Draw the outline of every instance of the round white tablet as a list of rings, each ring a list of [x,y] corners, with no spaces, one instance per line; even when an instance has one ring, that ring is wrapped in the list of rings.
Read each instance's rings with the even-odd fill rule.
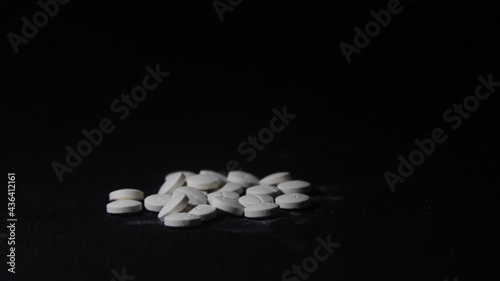
[[[200,170],[199,174],[206,174],[214,176],[217,178],[218,178],[220,184],[226,183],[227,179],[223,174],[213,171],[209,170]]]
[[[234,192],[238,194],[242,194],[244,190],[242,186],[242,185],[235,183],[228,182],[220,189],[217,191],[229,191]]]
[[[205,221],[210,220],[216,217],[216,209],[214,206],[205,204],[200,204],[193,208],[189,213],[194,214],[200,216],[202,221]]]
[[[191,205],[196,205],[203,204],[207,203],[207,196],[204,194],[199,190],[193,187],[189,186],[182,186],[184,187],[180,187],[174,191],[173,196],[174,198],[180,195],[180,194],[184,194],[188,196],[189,200],[188,204]]]
[[[189,177],[187,180],[187,185],[196,188],[200,190],[208,190],[216,188],[219,186],[219,180],[216,176],[205,174],[199,174]]]
[[[110,201],[117,200],[140,200],[144,199],[144,194],[142,191],[135,189],[120,189],[109,193],[109,199]]]
[[[308,193],[310,190],[311,186],[309,182],[298,180],[291,180],[293,181],[288,181],[280,183],[277,187],[284,193],[286,194],[291,193]]]
[[[201,220],[200,216],[194,214],[188,213],[175,213],[177,214],[172,214],[165,217],[164,220],[164,225],[172,227],[188,227],[197,226],[201,224]]]
[[[134,213],[138,212],[142,210],[142,203],[138,201],[134,200],[119,200],[108,203],[106,207],[107,212],[111,214],[117,214]]]
[[[245,217],[252,218],[260,218],[273,216],[278,214],[280,210],[280,206],[278,204],[274,203],[260,203],[258,204],[254,204],[249,206],[244,209],[244,213]]]
[[[211,203],[213,199],[217,196],[230,198],[231,199],[236,200],[240,197],[239,196],[237,193],[229,191],[218,191],[210,193],[207,196],[208,202]]]
[[[181,172],[177,172],[171,174],[166,177],[166,180],[164,184],[163,184],[158,192],[158,194],[172,194],[174,190],[178,188],[183,185],[185,181],[185,177],[183,173]]]
[[[183,210],[187,205],[189,201],[189,200],[188,196],[182,193],[176,197],[172,197],[172,199],[164,205],[164,206],[160,211],[158,215],[158,218],[162,221],[163,221],[165,216],[172,214],[177,213]]]
[[[167,180],[167,177],[175,173],[181,172],[185,177],[186,179],[191,176],[196,175],[196,173],[189,171],[175,171],[177,172],[172,172],[166,175],[168,176],[165,176],[165,180]]]
[[[260,185],[276,185],[286,181],[290,181],[291,179],[291,174],[288,172],[277,172],[279,173],[274,173],[267,176],[261,179],[259,182]]]
[[[254,204],[267,203],[273,203],[273,197],[263,194],[250,194],[242,196],[238,200],[238,202],[246,207],[247,207]]]
[[[302,194],[296,193],[292,193],[294,194],[286,194],[278,196],[275,201],[279,205],[281,209],[298,209],[308,207],[310,204],[310,200],[309,196]]]
[[[278,188],[274,186],[259,185],[257,186],[250,187],[246,190],[246,194],[263,194],[268,195],[273,197],[273,198],[277,196],[281,193],[279,189]]]
[[[231,198],[217,196],[213,199],[211,204],[218,209],[236,215],[240,216],[243,215],[244,210],[244,206],[236,201],[237,200],[229,199]]]
[[[160,212],[160,211],[163,207],[172,197],[172,195],[168,194],[154,194],[145,198],[144,202],[144,206],[147,210],[155,212]]]
[[[246,187],[258,184],[259,180],[257,177],[249,173],[241,171],[230,171],[228,174],[227,181],[240,184],[244,187]]]

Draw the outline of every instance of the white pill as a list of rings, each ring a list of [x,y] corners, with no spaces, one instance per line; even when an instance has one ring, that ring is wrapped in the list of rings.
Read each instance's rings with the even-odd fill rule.
[[[232,171],[228,173],[227,181],[240,184],[244,187],[253,186],[251,185],[256,185],[259,183],[259,179],[255,176],[249,173],[241,171]]]
[[[202,221],[205,221],[210,220],[216,217],[216,209],[214,206],[206,204],[200,204],[193,208],[189,213],[194,214],[200,216]]]
[[[238,194],[242,194],[244,190],[242,186],[242,185],[235,183],[228,182],[220,189],[217,191],[229,191],[234,192]]]
[[[181,172],[177,172],[171,174],[166,177],[166,180],[164,184],[163,184],[158,192],[158,194],[172,194],[174,191],[176,189],[183,185],[185,181],[185,177],[183,173]]]
[[[189,200],[189,205],[193,205],[206,204],[207,202],[207,196],[204,194],[199,190],[193,187],[189,186],[184,186],[179,188],[174,191],[173,196],[174,198],[180,195],[180,194],[184,194],[188,196]]]
[[[216,177],[212,175],[204,174],[200,174],[189,177],[187,180],[187,185],[196,188],[200,190],[208,190],[216,188],[219,186],[219,179]]]
[[[200,170],[199,174],[206,174],[214,176],[218,178],[219,179],[219,183],[222,184],[226,182],[227,180],[227,178],[222,174],[214,171],[208,170]]]
[[[177,171],[175,172],[174,172],[167,174],[167,176],[165,176],[165,180],[167,180],[167,177],[168,177],[173,174],[176,173],[180,172],[181,173],[185,176],[186,179],[191,176],[196,175],[196,173],[189,171]]]
[[[144,202],[144,206],[147,210],[155,212],[160,212],[160,211],[167,202],[171,200],[172,196],[173,195],[167,194],[154,194],[145,198]]]
[[[171,214],[178,213],[184,209],[188,204],[189,200],[188,196],[182,193],[176,197],[172,197],[172,199],[164,205],[164,206],[160,211],[158,215],[158,217],[162,222],[166,216]]]
[[[190,205],[188,202],[188,204],[181,212],[181,213],[185,213],[189,212],[195,207],[197,206],[194,205]]]
[[[273,216],[278,214],[280,210],[280,206],[278,204],[274,203],[260,203],[258,204],[254,204],[249,206],[244,209],[244,213],[245,217],[252,218],[260,218]]]
[[[281,193],[279,189],[277,187],[273,186],[261,185],[257,185],[259,186],[254,186],[250,187],[246,190],[246,194],[263,194],[268,195],[273,197],[273,198],[277,196]]]
[[[291,180],[293,181],[289,181],[283,182],[277,185],[277,186],[282,192],[286,194],[291,193],[308,193],[310,190],[311,186],[309,182],[298,180]]]
[[[110,201],[117,200],[140,200],[144,199],[144,194],[142,191],[135,189],[120,189],[109,193],[109,199]]]
[[[242,196],[238,200],[238,202],[246,207],[247,207],[254,204],[267,203],[273,203],[273,197],[263,194],[250,194]]]
[[[108,203],[106,207],[108,213],[113,214],[117,214],[134,213],[138,212],[142,210],[142,203],[138,201],[134,200],[119,200]]]
[[[235,215],[242,216],[245,208],[242,204],[239,203],[235,200],[225,197],[216,196],[212,201],[212,205],[218,209]]]
[[[298,209],[308,207],[310,204],[310,200],[309,196],[302,194],[296,193],[292,193],[294,194],[286,194],[278,196],[275,201],[278,205],[279,204],[281,209]]]
[[[165,217],[164,220],[164,225],[172,227],[188,227],[197,226],[201,224],[201,220],[200,216],[194,214],[188,213],[175,213],[177,214],[172,214]]]
[[[210,193],[207,196],[208,202],[211,203],[214,198],[218,196],[222,197],[226,197],[231,199],[236,200],[239,198],[239,194],[229,191],[218,191]]]
[[[291,174],[288,172],[277,172],[279,173],[274,173],[267,176],[261,179],[259,182],[260,185],[276,185],[286,181],[290,181],[291,179]]]

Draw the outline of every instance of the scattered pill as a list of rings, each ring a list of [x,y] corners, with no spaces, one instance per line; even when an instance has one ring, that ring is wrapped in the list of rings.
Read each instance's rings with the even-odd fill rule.
[[[204,194],[199,190],[193,187],[189,186],[184,186],[179,188],[174,191],[173,196],[174,198],[180,195],[180,194],[184,194],[188,196],[189,200],[188,204],[191,205],[196,205],[203,204],[207,203],[207,196]]]
[[[247,207],[254,204],[267,203],[273,203],[274,199],[271,196],[263,194],[249,194],[243,196],[238,199],[238,202],[246,207]]]
[[[261,179],[259,182],[260,185],[276,185],[286,181],[290,181],[291,179],[291,174],[288,172],[277,172],[279,173],[274,173],[267,176]]]
[[[200,190],[208,190],[217,188],[219,185],[219,180],[216,176],[205,174],[199,174],[189,177],[187,180],[187,185],[196,188]]]
[[[214,206],[206,204],[201,204],[196,206],[188,213],[194,214],[200,216],[202,221],[205,221],[210,220],[216,217],[216,209]]]
[[[188,227],[197,226],[201,224],[201,220],[200,216],[190,213],[174,213],[176,214],[171,214],[165,217],[164,220],[164,225],[172,227]]]
[[[301,209],[310,206],[310,196],[303,194],[309,192],[311,188],[311,183],[300,180],[292,180],[290,172],[279,172],[270,174],[260,180],[253,174],[242,171],[230,171],[226,177],[221,173],[210,170],[200,170],[199,175],[189,171],[179,171],[170,173],[165,177],[165,181],[156,194],[152,194],[144,199],[144,193],[136,189],[120,189],[109,193],[109,202],[106,207],[107,212],[111,214],[118,214],[135,213],[142,210],[142,204],[139,200],[144,200],[144,208],[153,212],[158,212],[158,217],[166,226],[175,227],[186,227],[200,225],[202,221],[207,221],[216,217],[217,209],[235,215],[250,218],[264,218],[278,215],[281,209]],[[245,191],[246,195],[240,197]]]
[[[155,212],[160,212],[160,211],[167,202],[171,200],[172,196],[173,195],[167,194],[154,194],[145,198],[144,202],[144,206],[147,210]]]
[[[251,185],[256,185],[259,183],[259,179],[255,176],[249,173],[241,171],[232,171],[228,173],[227,181],[240,184],[244,187],[253,186]]]
[[[275,202],[279,205],[281,209],[298,209],[308,207],[310,204],[310,197],[304,194],[294,193],[292,194],[286,194],[278,196],[275,200]]]
[[[309,182],[298,180],[291,180],[293,181],[289,181],[283,182],[277,185],[277,186],[282,192],[286,194],[291,193],[308,193],[311,187]]]
[[[138,201],[134,200],[119,200],[108,203],[106,207],[107,213],[114,214],[136,213],[142,210],[142,203]]]
[[[188,196],[182,193],[181,193],[176,197],[172,197],[172,199],[164,205],[164,206],[160,211],[158,215],[158,217],[162,222],[166,216],[171,214],[178,213],[184,209],[188,204],[189,200]]]
[[[218,191],[210,193],[207,196],[208,202],[211,203],[214,198],[218,196],[222,197],[226,197],[231,199],[236,200],[239,198],[239,194],[229,191]]]
[[[165,176],[165,180],[167,180],[167,177],[168,177],[173,174],[176,173],[180,172],[181,173],[185,176],[186,179],[191,176],[196,175],[196,173],[189,171],[177,171],[175,172],[174,172],[167,174],[167,176]]]
[[[257,204],[254,204],[249,206],[244,209],[244,213],[245,217],[250,218],[261,218],[273,216],[278,214],[280,210],[280,206],[278,204],[274,203],[261,203]]]
[[[227,180],[227,178],[222,174],[214,171],[208,170],[202,170],[198,173],[201,174],[206,174],[214,176],[217,178],[218,178],[220,184],[224,184]]]
[[[242,186],[242,185],[235,183],[228,182],[220,189],[217,191],[229,191],[234,192],[241,195],[242,194],[244,190]]]
[[[256,185],[258,186],[254,186],[247,188],[246,193],[247,194],[263,194],[268,195],[274,198],[280,194],[281,193],[279,189],[277,187],[273,186],[261,185]]]
[[[216,196],[212,201],[212,205],[218,209],[235,215],[242,216],[245,208],[242,204],[239,203],[235,200],[225,197]]]
[[[142,191],[135,189],[120,189],[109,193],[109,199],[110,201],[117,200],[140,200],[144,199],[144,194]]]
[[[181,172],[177,172],[167,176],[165,183],[163,184],[158,192],[158,194],[172,194],[175,190],[183,185],[185,181],[185,177],[183,173]]]

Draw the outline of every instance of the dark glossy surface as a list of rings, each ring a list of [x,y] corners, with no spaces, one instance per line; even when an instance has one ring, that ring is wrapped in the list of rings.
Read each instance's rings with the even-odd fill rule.
[[[37,3],[15,2],[2,19],[2,92],[0,99],[3,124],[1,159],[3,173],[16,172],[17,180],[16,276],[7,273],[5,262],[0,271],[0,280],[111,280],[113,268],[142,280],[281,280],[283,273],[313,255],[321,237],[341,244],[306,280],[454,280],[494,280],[498,278],[498,90],[454,130],[442,119],[446,110],[473,93],[480,75],[500,81],[497,7],[471,2],[451,3],[401,2],[404,8],[348,65],[338,45],[353,42],[355,28],[371,20],[370,11],[385,8],[388,1],[317,3],[258,3],[246,0],[220,22],[211,1],[159,4],[133,2],[112,6],[71,1],[15,55],[5,34],[21,31],[23,16],[31,17],[38,9]],[[260,177],[276,171],[290,171],[294,178],[313,182],[312,206],[302,212],[283,212],[274,219],[254,220],[219,214],[216,219],[194,229],[175,229],[164,227],[154,214],[147,211],[122,217],[105,214],[108,192],[121,188],[138,188],[148,195],[157,191],[168,172],[179,170],[225,170],[230,160]],[[408,156],[416,147],[414,140],[428,138],[437,127],[444,129],[448,138],[392,193],[384,178],[384,171],[397,171],[398,155]],[[97,128],[101,119],[110,118],[116,128],[59,183],[50,164],[65,161],[67,144],[74,148],[84,137],[81,131]],[[114,100],[142,83],[146,66],[157,66],[171,74],[123,120],[109,108]],[[267,127],[275,114],[273,108],[282,111],[284,106],[295,117],[248,161],[251,152],[240,153],[238,147]],[[0,198],[3,229],[6,200],[5,192]],[[1,240],[1,257],[6,253],[6,240]]]

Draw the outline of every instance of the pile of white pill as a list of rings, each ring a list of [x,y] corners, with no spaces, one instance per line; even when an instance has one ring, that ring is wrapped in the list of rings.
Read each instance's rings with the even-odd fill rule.
[[[227,177],[219,173],[209,170],[201,170],[199,174],[187,171],[174,172],[167,175],[157,194],[153,194],[145,198],[142,191],[135,189],[122,189],[111,192],[108,197],[111,202],[107,204],[107,212],[111,214],[120,214],[135,213],[142,210],[142,200],[144,200],[144,207],[151,212],[158,212],[158,217],[166,226],[175,227],[184,227],[200,225],[202,221],[207,221],[216,217],[216,209],[237,216],[244,216],[248,218],[265,218],[277,215],[281,209],[302,209],[308,207],[310,203],[310,197],[304,193],[309,193],[311,186],[309,182],[298,180],[292,180],[290,172],[280,172],[269,175],[261,179],[247,172],[239,171],[230,171]]]

